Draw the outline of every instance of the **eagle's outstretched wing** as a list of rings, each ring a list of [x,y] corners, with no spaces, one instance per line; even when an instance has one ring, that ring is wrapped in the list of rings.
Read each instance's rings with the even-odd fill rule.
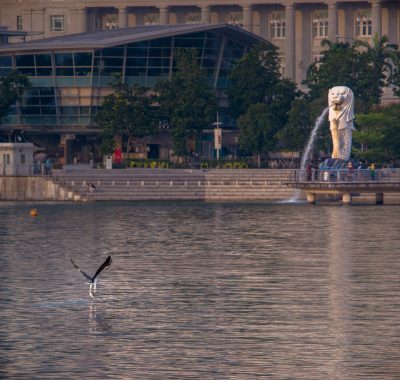
[[[98,269],[95,274],[91,280],[93,282],[95,282],[95,280],[100,273],[105,269],[108,269],[110,266],[112,262],[111,256],[108,256],[106,260],[101,265]]]
[[[73,265],[85,278],[91,282],[92,282],[92,277],[87,273],[78,267],[76,263],[71,259],[72,260],[70,260]]]

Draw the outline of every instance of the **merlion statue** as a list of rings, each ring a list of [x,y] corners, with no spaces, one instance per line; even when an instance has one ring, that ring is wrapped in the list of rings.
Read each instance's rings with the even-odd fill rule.
[[[332,158],[336,158],[347,161],[350,159],[352,140],[352,131],[354,128],[353,122],[354,118],[354,96],[352,91],[350,88],[343,86],[337,86],[330,89],[328,94],[329,114],[330,127],[333,144]]]

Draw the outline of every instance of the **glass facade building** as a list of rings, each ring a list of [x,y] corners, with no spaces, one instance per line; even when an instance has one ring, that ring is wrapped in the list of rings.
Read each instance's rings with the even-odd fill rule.
[[[6,137],[12,131],[24,131],[25,136],[34,134],[36,141],[41,140],[56,146],[57,156],[63,158],[63,163],[68,163],[75,154],[72,150],[87,151],[85,145],[90,144],[93,152],[95,137],[100,131],[95,122],[95,117],[105,97],[113,91],[111,85],[115,74],[121,75],[125,82],[131,85],[137,84],[152,89],[160,78],[169,78],[175,69],[174,53],[177,49],[196,48],[200,66],[207,72],[210,85],[215,88],[222,106],[226,105],[224,94],[228,79],[228,74],[237,60],[241,58],[252,45],[263,39],[238,27],[223,24],[219,25],[193,24],[195,25],[159,25],[110,30],[70,35],[0,46],[0,74],[5,74],[13,70],[18,70],[29,78],[31,87],[25,91],[21,100],[12,106],[8,116],[4,117],[0,124],[0,136]],[[229,123],[225,123],[225,127],[229,127]]]
[[[9,116],[2,121],[3,126],[20,126],[95,127],[94,118],[105,96],[111,92],[110,85],[114,74],[121,74],[127,84],[152,88],[160,78],[168,78],[175,69],[173,56],[176,49],[193,48],[197,50],[200,65],[207,71],[210,83],[221,93],[227,84],[227,77],[236,60],[240,59],[252,43],[260,39],[241,29],[229,26],[206,26],[203,31],[191,31],[191,29],[202,29],[197,26],[185,26],[186,33],[175,33],[157,38],[157,35],[165,34],[164,29],[180,31],[179,26],[159,27],[142,27],[92,33],[106,46],[102,48],[85,48],[78,43],[84,39],[82,35],[59,37],[61,45],[57,46],[57,38],[51,38],[51,49],[42,49],[46,44],[46,40],[13,45],[15,51],[3,53],[4,48],[0,48],[0,73],[4,74],[15,69],[29,77],[31,88],[25,92],[21,102],[13,106]],[[135,39],[135,30],[147,35],[147,39],[129,42],[129,34]],[[62,40],[77,41],[75,49],[64,48]],[[115,40],[115,45],[110,46],[109,40]],[[239,38],[245,32],[247,38]],[[127,43],[118,43],[123,38]]]

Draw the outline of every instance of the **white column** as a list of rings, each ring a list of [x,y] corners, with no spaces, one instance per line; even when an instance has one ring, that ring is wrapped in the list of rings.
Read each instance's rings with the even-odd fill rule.
[[[201,6],[201,23],[210,23],[210,6],[208,5],[204,5],[206,6]]]
[[[285,4],[285,15],[286,29],[285,52],[285,60],[286,76],[290,79],[295,80],[295,12],[293,3]]]
[[[252,30],[252,6],[250,5],[244,5],[242,6],[243,18],[243,28],[246,30],[251,32]]]
[[[328,3],[328,39],[332,42],[336,42],[336,37],[338,34],[338,14],[337,3],[335,2],[333,3]]]
[[[128,8],[126,7],[120,7],[118,8],[119,24],[119,28],[124,28],[128,27]]]
[[[382,16],[381,2],[382,1],[378,0],[371,1],[372,27],[372,36],[374,37],[376,33],[380,39],[381,36],[382,30],[381,24]]]
[[[168,6],[160,6],[159,9],[160,20],[160,24],[169,24],[169,11]]]

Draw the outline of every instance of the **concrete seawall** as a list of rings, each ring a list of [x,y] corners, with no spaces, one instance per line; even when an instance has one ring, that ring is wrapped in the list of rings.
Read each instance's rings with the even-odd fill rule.
[[[49,178],[38,176],[5,176],[0,178],[0,200],[15,201],[58,201],[79,200],[74,198],[77,196],[73,193],[62,187],[58,184],[53,182],[51,178]]]
[[[286,186],[290,170],[258,169],[245,170],[237,169],[217,169],[213,170],[187,169],[139,169],[110,170],[62,170],[53,172],[54,181],[78,195],[80,200],[95,201],[130,200],[134,201],[141,200],[178,200],[223,201],[278,201],[291,198],[294,191]],[[94,184],[96,188],[94,192],[89,191],[88,184]]]
[[[212,201],[277,201],[289,199],[295,190],[286,187],[289,170],[234,170],[230,169],[202,170],[169,169],[163,170],[141,169],[105,170],[95,170],[55,170],[52,177],[0,177],[0,200],[27,201],[33,200],[42,201],[110,201],[125,200],[129,201],[146,200],[189,200]],[[96,188],[95,192],[90,192],[88,188],[89,182],[95,184]]]

